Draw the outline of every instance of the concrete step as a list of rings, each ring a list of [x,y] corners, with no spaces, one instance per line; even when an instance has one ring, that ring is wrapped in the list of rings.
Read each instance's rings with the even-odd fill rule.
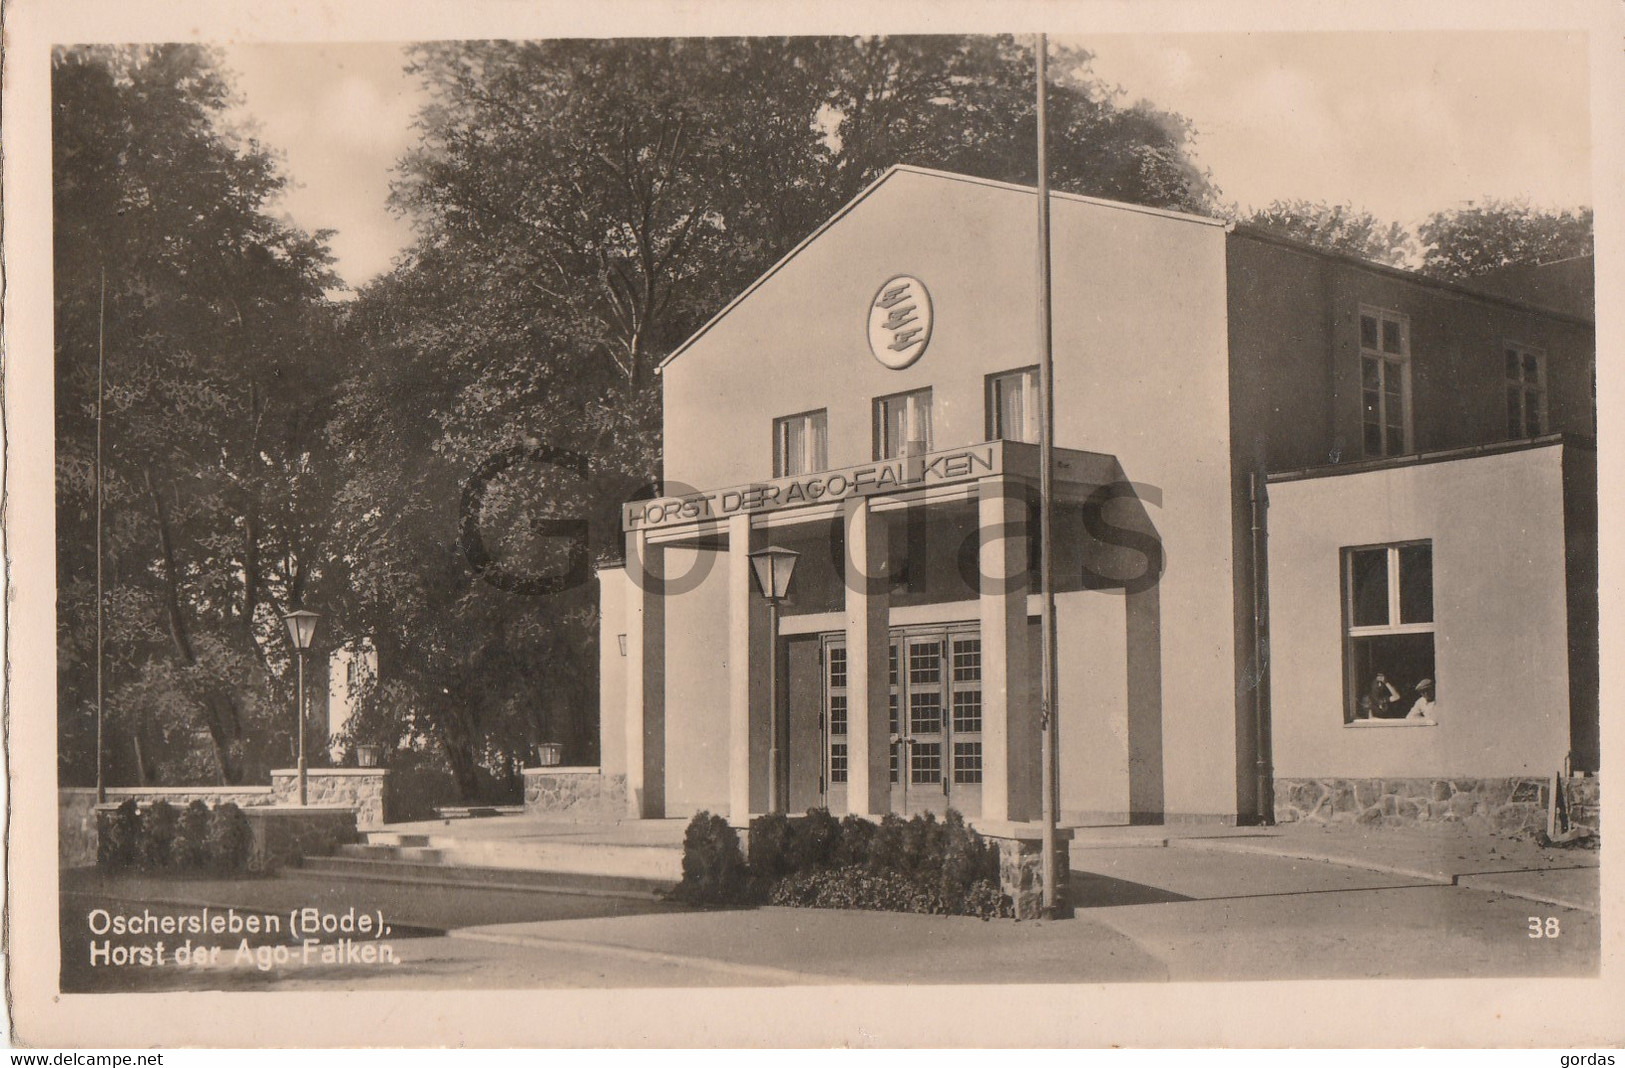
[[[633,845],[576,840],[559,837],[480,837],[452,834],[412,834],[396,832],[367,832],[364,845],[341,848],[341,854],[350,858],[434,862],[460,867],[493,868],[632,878],[673,885],[681,879],[682,846],[669,844]]]
[[[613,897],[655,901],[674,884],[666,881],[607,875],[532,870],[503,867],[482,867],[402,860],[365,859],[351,856],[307,857],[300,867],[282,869],[285,877],[313,879],[337,879],[433,886],[464,886],[484,889]]]
[[[429,836],[425,834],[407,833],[380,831],[365,831],[362,835],[367,845],[396,846],[412,846],[419,847],[429,845]]]

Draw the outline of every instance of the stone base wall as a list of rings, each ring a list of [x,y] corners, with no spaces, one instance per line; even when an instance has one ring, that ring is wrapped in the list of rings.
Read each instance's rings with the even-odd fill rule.
[[[376,827],[388,821],[391,813],[387,769],[322,769],[311,769],[307,774],[307,791],[310,807],[341,807],[352,813],[351,826]],[[272,786],[202,787],[133,787],[107,788],[107,803],[115,806],[132,797],[141,808],[161,799],[181,810],[197,799],[213,807],[224,802],[233,802],[253,816],[251,809],[274,805],[297,806],[297,773],[293,770],[272,772]],[[96,864],[98,839],[95,790],[86,788],[59,788],[59,867],[87,866]]]
[[[1533,834],[1546,831],[1551,780],[1525,777],[1441,779],[1277,778],[1274,783],[1276,823],[1354,824],[1364,826],[1419,827],[1498,835]],[[1600,795],[1597,777],[1568,779],[1567,788],[1574,823],[1599,832]]]
[[[64,867],[88,866],[96,864],[98,839],[96,813],[96,790],[87,788],[65,788],[59,790],[59,866]],[[194,800],[201,800],[210,806],[229,801],[245,809],[272,803],[271,787],[194,787],[172,788],[147,787],[143,788],[111,788],[106,791],[108,804],[116,805],[132,798],[143,808],[155,801],[163,800],[182,810]]]
[[[552,767],[524,769],[524,803],[527,814],[568,822],[614,822],[627,817],[629,807],[625,774],[604,775],[597,767]]]
[[[345,806],[355,811],[357,825],[363,827],[377,827],[395,820],[387,768],[321,768],[307,770],[307,801],[310,806]],[[272,792],[275,803],[282,805],[298,805],[298,778],[296,769],[272,770]]]
[[[357,813],[349,807],[301,807],[265,806],[244,810],[253,831],[253,850],[249,864],[253,871],[271,872],[286,866],[297,866],[304,857],[331,855],[340,846],[358,841]]]
[[[1012,899],[1017,920],[1037,919],[1043,917],[1043,856],[1042,841],[1038,839],[993,837],[988,838],[999,851],[1001,891]],[[1069,868],[1069,842],[1063,839],[1056,842],[1056,871],[1060,884],[1057,898],[1062,904],[1057,914],[1069,916],[1066,879]]]
[[[338,846],[359,840],[355,812],[347,807],[288,807],[266,804],[243,806],[238,801],[253,836],[248,865],[250,871],[270,873],[287,866],[297,866],[305,856],[324,856],[335,852]],[[110,797],[108,804],[91,806],[90,818],[98,833],[89,838],[90,854],[84,864],[96,864],[96,838],[105,822],[113,818],[123,799],[116,802]],[[142,811],[158,800],[174,802],[169,796],[137,802]],[[232,799],[221,798],[221,803]]]

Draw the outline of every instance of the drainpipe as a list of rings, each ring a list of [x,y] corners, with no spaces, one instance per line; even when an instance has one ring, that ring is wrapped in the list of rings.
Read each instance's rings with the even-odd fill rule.
[[[1273,773],[1270,742],[1269,653],[1267,546],[1267,488],[1260,474],[1255,470],[1250,476],[1252,575],[1254,616],[1253,649],[1256,803],[1258,824],[1271,826],[1274,822]]]

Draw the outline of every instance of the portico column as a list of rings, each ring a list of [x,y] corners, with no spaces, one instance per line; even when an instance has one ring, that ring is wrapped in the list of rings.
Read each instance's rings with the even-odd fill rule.
[[[727,574],[728,578],[728,651],[726,663],[729,699],[728,716],[729,822],[738,827],[747,826],[752,814],[764,813],[768,808],[767,743],[768,687],[767,683],[768,627],[765,603],[756,590],[749,553],[766,539],[752,529],[749,514],[739,514],[728,518]]]
[[[885,516],[875,514],[866,498],[844,503],[845,541],[845,622],[847,646],[848,775],[847,796],[849,813],[877,818],[890,808],[889,755],[889,581],[887,573],[887,533]]]
[[[981,817],[985,822],[1027,821],[1038,817],[1039,785],[1036,683],[1030,665],[1027,601],[1030,590],[1028,514],[1023,485],[1013,480],[992,477],[979,483],[980,581],[979,597],[982,650],[982,713],[983,769]]]
[[[633,818],[662,818],[664,814],[665,729],[664,550],[648,543],[645,532],[636,531],[626,534],[626,570],[629,577],[627,615],[626,760],[629,815]]]

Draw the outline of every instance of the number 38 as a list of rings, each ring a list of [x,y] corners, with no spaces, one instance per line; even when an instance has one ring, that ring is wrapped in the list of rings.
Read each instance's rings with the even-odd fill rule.
[[[1547,938],[1559,938],[1561,933],[1559,918],[1554,916],[1542,918],[1537,916],[1530,916],[1528,920],[1528,937],[1532,939]]]

